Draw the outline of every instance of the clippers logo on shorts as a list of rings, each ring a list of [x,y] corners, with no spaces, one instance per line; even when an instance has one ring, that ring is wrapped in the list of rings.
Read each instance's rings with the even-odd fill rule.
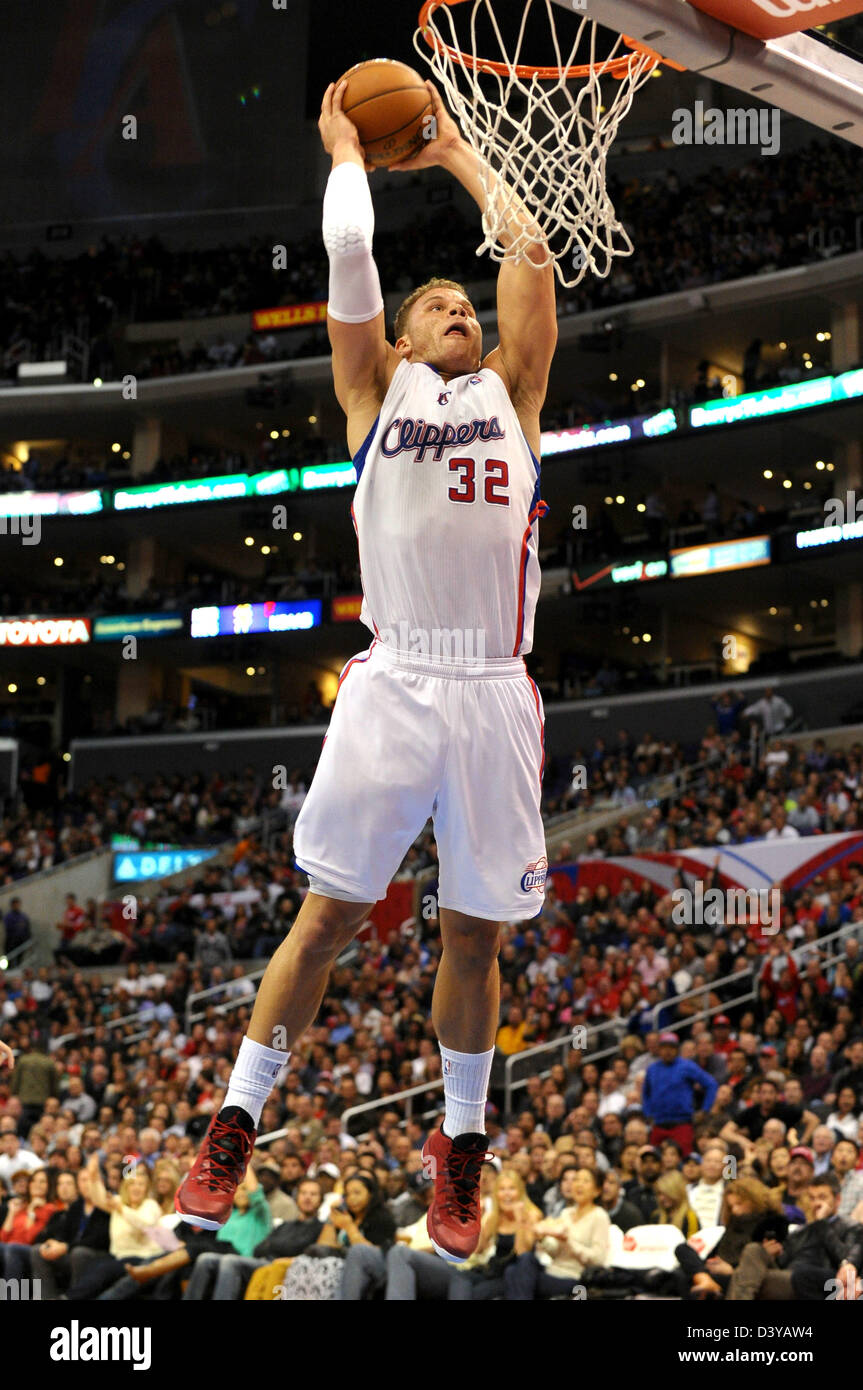
[[[547,857],[543,856],[532,864],[529,864],[519,883],[523,892],[528,892],[534,889],[543,894],[547,875],[548,865]]]
[[[448,404],[451,395],[451,391],[447,391],[439,394],[438,397],[438,405],[444,405]]]

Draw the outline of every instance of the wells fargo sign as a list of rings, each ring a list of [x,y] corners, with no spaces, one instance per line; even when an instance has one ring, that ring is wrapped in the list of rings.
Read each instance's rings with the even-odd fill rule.
[[[326,321],[327,301],[280,306],[275,308],[252,311],[253,329],[256,331],[282,329],[292,327],[304,326]]]
[[[339,596],[333,598],[331,606],[331,619],[335,622],[359,621],[362,604],[362,595],[354,596]]]

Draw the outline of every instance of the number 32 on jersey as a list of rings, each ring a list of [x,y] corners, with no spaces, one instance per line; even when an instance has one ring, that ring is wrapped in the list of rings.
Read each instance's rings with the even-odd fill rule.
[[[471,503],[476,501],[477,493],[476,460],[470,457],[449,457],[449,469],[455,480],[453,485],[449,487],[448,496],[452,502]],[[480,460],[483,471],[482,482],[484,500],[488,503],[505,506],[510,506],[510,500],[507,492],[509,481],[508,465],[505,461],[494,459]]]

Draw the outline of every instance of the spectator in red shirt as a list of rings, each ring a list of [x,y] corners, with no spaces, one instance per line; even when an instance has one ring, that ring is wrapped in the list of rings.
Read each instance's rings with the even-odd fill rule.
[[[774,1006],[782,1016],[786,1024],[791,1027],[797,1019],[797,987],[791,971],[786,968],[780,974],[778,986],[773,993]]]
[[[822,997],[829,993],[830,989],[829,983],[822,972],[819,959],[813,958],[808,961],[804,971],[802,982],[808,983],[817,997]]]
[[[777,993],[787,992],[790,987],[796,992],[799,980],[799,971],[797,965],[783,941],[776,939],[770,946],[759,976],[760,983],[767,985],[775,1004]]]
[[[802,893],[794,911],[795,922],[803,924],[809,921],[817,922],[822,910],[821,906],[813,902],[813,895],[811,889],[805,888]]]
[[[59,960],[63,957],[64,948],[70,944],[76,935],[88,925],[88,920],[86,912],[77,902],[76,895],[70,892],[66,896],[66,907],[62,917],[56,924],[56,929],[60,934],[60,943],[54,952],[55,959]]]
[[[609,981],[602,993],[597,996],[596,1002],[599,1013],[611,1018],[616,1017],[622,992],[622,988],[619,984]]]
[[[571,944],[573,936],[573,927],[562,912],[555,919],[548,933],[547,939],[550,950],[554,956],[565,956]]]
[[[19,1264],[14,1262],[19,1247],[30,1247],[37,1243],[46,1224],[59,1208],[54,1199],[56,1184],[56,1172],[45,1168],[39,1168],[29,1174],[26,1197],[14,1197],[9,1201],[7,1215],[0,1232],[0,1271],[4,1277],[19,1270]]]
[[[731,1032],[730,1019],[721,1013],[714,1018],[712,1033],[715,1052],[720,1053],[727,1058],[737,1049],[737,1043]]]
[[[69,891],[66,895],[66,907],[57,928],[60,932],[63,940],[68,941],[83,927],[86,917],[85,911],[78,902],[75,894]]]

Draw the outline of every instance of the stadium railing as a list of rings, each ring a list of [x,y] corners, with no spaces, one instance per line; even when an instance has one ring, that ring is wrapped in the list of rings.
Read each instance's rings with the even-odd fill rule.
[[[33,956],[32,964],[49,965],[53,962],[53,950],[57,943],[54,925],[56,918],[55,905],[67,891],[74,890],[79,899],[93,897],[100,903],[106,895],[112,851],[109,846],[100,845],[52,866],[20,877],[0,887],[0,914],[6,912],[13,898],[18,897],[31,920]]]
[[[512,1075],[515,1064],[520,1061],[533,1060],[548,1053],[560,1052],[564,1054],[576,1046],[574,1039],[575,1029],[560,1036],[508,1056],[504,1065],[504,1110],[507,1115],[512,1113],[512,1093],[526,1086],[530,1077],[537,1074],[534,1070],[522,1080],[512,1081]],[[618,1015],[599,1024],[586,1027],[584,1038],[589,1039],[622,1024],[623,1020]],[[604,1056],[604,1053],[591,1054],[591,1061],[597,1056]],[[616,1044],[609,1050],[612,1054],[618,1050]],[[543,1072],[539,1075],[546,1076],[548,1072]]]
[[[593,804],[590,808],[576,807],[546,818],[544,822],[547,846],[551,847],[553,842],[576,835],[585,838],[590,834],[615,823],[623,815],[632,820],[641,818],[661,800],[679,796],[709,767],[720,767],[719,763],[681,765],[672,771],[659,774],[640,786],[636,800],[628,804],[617,804],[609,797]]]
[[[194,1012],[194,1006],[201,1000],[219,994],[224,994],[238,981],[230,979],[219,984],[189,994],[185,1005],[184,1025],[187,1033],[195,1022],[201,1021],[207,1017],[209,1009]],[[240,1007],[255,996],[244,995],[235,999],[229,999],[214,1007],[214,1012],[220,1013],[227,1012],[232,1008]],[[242,978],[250,981],[262,978],[267,967],[263,966],[245,974]]]
[[[185,1028],[187,1032],[194,1023],[204,1020],[211,1013],[221,1014],[252,1002],[254,996],[242,995],[235,999],[229,999],[220,1004],[195,1012],[194,1005],[199,1001],[215,994],[224,993],[238,982],[233,979],[229,979],[221,983],[203,990],[193,992],[187,997],[184,1019]],[[356,944],[351,942],[337,958],[336,964],[343,967],[351,963],[356,954]],[[264,965],[246,973],[242,978],[248,980],[257,980],[263,977],[268,966]]]
[[[443,1078],[437,1078],[387,1096],[350,1107],[341,1115],[342,1129],[346,1132],[348,1121],[358,1114],[369,1114],[377,1110],[393,1108],[405,1104],[404,1120],[412,1118],[414,1096],[443,1088]],[[512,1094],[527,1085],[529,1077],[516,1081],[511,1080],[514,1064],[558,1050],[566,1050],[573,1046],[573,1033],[569,1033],[506,1058],[504,1082],[505,1115],[512,1114]],[[654,1023],[657,1013],[689,998],[697,997],[727,983],[752,981],[750,989],[732,1003],[737,1004],[757,997],[757,978],[754,966],[749,972],[736,972],[662,1003],[654,1011]],[[812,943],[804,943],[791,951],[794,956],[822,946],[844,940],[854,934],[859,941],[863,936],[863,923],[847,923],[843,927]],[[721,1013],[729,1006],[727,1000],[674,1023],[675,1031]],[[624,1025],[625,1021],[618,1016],[587,1028],[587,1038]],[[610,1046],[589,1054],[589,1060],[594,1062],[618,1055],[620,1044],[619,1040]],[[256,1146],[264,1145],[287,1136],[290,1126],[257,1137]],[[842,958],[842,951],[829,955],[822,963],[827,968]],[[425,1111],[419,1118],[424,1118],[433,1111]],[[543,1078],[548,1073],[539,1072]]]
[[[513,1080],[513,1072],[518,1064],[533,1063],[535,1059],[556,1050],[564,1053],[574,1046],[573,1033],[569,1032],[562,1036],[512,1054],[506,1060],[504,1072],[505,1113],[511,1113],[513,1093],[525,1087],[531,1077],[538,1074],[544,1078],[548,1071],[537,1072],[533,1068],[524,1078]],[[590,1026],[584,1035],[588,1038],[611,1030],[625,1028],[626,1020],[617,1015],[599,1024]],[[751,980],[751,973],[736,972],[690,992],[694,998],[713,988],[739,980]],[[658,1012],[672,1007],[690,995],[678,995],[669,1000],[664,1000],[657,1008]],[[615,1054],[619,1049],[619,1042],[600,1053],[589,1053],[589,1060],[594,1061],[599,1057]],[[714,1011],[722,1012],[722,1005]]]
[[[35,944],[31,939],[10,951],[0,952],[0,972],[5,973],[16,971],[26,967],[36,956]]]
[[[106,1020],[98,1025],[91,1025],[76,1031],[61,1035],[54,1039],[49,1039],[49,1049],[53,1051],[65,1044],[94,1034],[98,1026],[108,1030],[124,1026],[128,1024],[141,1021],[141,1015],[136,1012],[117,1019]]]
[[[673,1026],[675,1031],[691,1026],[696,1022],[721,1014],[728,1008],[756,999],[758,995],[758,979],[763,961],[759,961],[746,972],[737,971],[661,1002],[652,1011],[652,1023],[655,1031],[660,1014],[692,998],[708,996],[718,988],[732,983],[747,982],[750,988],[732,1001],[727,999],[683,1019],[675,1020]],[[512,1074],[516,1064],[530,1061],[556,1049],[565,1053],[573,1044],[571,1032],[560,1037],[513,1054],[506,1061],[504,1071],[505,1112],[511,1114],[513,1093],[527,1085],[530,1076],[513,1082]],[[853,935],[863,944],[863,923],[847,923],[841,928],[813,942],[804,942],[790,950],[796,962],[801,955],[817,950],[820,957],[822,947],[844,940]],[[593,1025],[587,1029],[587,1038],[625,1023],[619,1016],[598,1025]],[[589,1060],[595,1061],[618,1052],[619,1043],[599,1053],[590,1053]],[[843,952],[839,951],[822,960],[822,965],[827,968],[841,960]],[[540,1071],[542,1078],[548,1073]]]
[[[346,1132],[348,1121],[356,1115],[370,1112],[379,1109],[386,1109],[405,1101],[406,1107],[405,1120],[412,1118],[414,1097],[425,1092],[442,1089],[443,1079],[437,1078],[399,1092],[391,1096],[381,1098],[350,1107],[344,1111],[341,1117],[342,1128]],[[292,1126],[287,1126],[258,1137],[255,1142],[256,1147],[265,1145],[287,1136]],[[357,1137],[361,1139],[367,1137],[367,1133]],[[430,1111],[423,1114],[434,1113]]]

